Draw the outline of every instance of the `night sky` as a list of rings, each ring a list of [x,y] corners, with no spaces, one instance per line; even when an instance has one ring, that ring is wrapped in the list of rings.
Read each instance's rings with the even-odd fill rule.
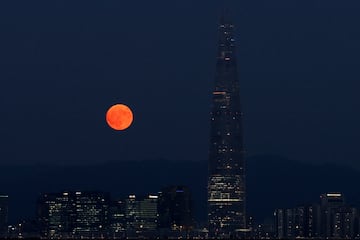
[[[208,150],[210,98],[214,82],[218,20],[223,8],[221,1],[168,0],[100,1],[0,1],[0,164],[91,164],[110,161],[157,159],[206,161]],[[235,24],[245,133],[245,141],[248,155],[273,154],[296,160],[317,163],[331,162],[360,168],[359,156],[360,122],[360,27],[360,1],[356,0],[241,0],[227,1]],[[125,103],[134,110],[134,123],[128,130],[121,132],[112,131],[106,124],[105,115],[107,108],[116,103]]]

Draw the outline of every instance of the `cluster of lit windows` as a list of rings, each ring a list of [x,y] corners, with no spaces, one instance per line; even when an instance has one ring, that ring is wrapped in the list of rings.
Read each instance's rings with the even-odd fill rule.
[[[98,232],[102,227],[102,223],[106,221],[108,213],[108,203],[104,197],[104,193],[88,192],[83,193],[79,192],[62,192],[64,193],[44,194],[40,203],[41,211],[40,220],[45,227],[46,225],[46,236],[60,238],[65,237],[64,233],[68,237],[74,236],[68,234],[74,234],[77,236],[83,236],[88,237],[93,233]],[[89,233],[90,235],[83,235],[83,233]]]
[[[209,221],[209,231],[225,238],[245,225],[245,215],[244,211],[245,199],[245,189],[244,176],[241,174],[243,169],[242,164],[241,114],[240,109],[236,71],[235,40],[233,36],[233,25],[229,23],[224,23],[220,25],[220,35],[217,64],[216,83],[215,91],[213,93],[213,104],[211,116],[211,126],[212,130],[211,135],[210,158],[210,173],[208,187]]]
[[[158,203],[158,195],[150,195],[144,198],[138,198],[134,195],[130,195],[126,202],[126,206],[127,228],[134,229],[138,231],[147,230],[155,230],[157,226],[158,218],[158,211],[157,207]]]

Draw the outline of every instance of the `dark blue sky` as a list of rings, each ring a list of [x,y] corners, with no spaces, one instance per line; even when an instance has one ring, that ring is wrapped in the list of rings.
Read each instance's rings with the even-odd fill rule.
[[[0,1],[0,8],[0,160],[0,164],[15,163],[49,163],[66,164],[77,163],[92,164],[97,162],[160,158],[180,160],[206,160],[208,147],[210,96],[214,80],[217,34],[217,24],[222,7],[221,1],[166,0],[150,1]],[[276,154],[292,159],[317,163],[332,162],[359,167],[360,112],[359,77],[360,57],[360,2],[356,0],[297,0],[236,0],[228,2],[237,30],[238,57],[247,151],[249,155]],[[129,105],[134,111],[134,123],[126,132],[114,132],[105,123],[105,113],[108,107],[119,102]]]

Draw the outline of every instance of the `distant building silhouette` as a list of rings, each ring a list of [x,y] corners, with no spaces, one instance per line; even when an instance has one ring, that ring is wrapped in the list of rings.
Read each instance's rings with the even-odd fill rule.
[[[81,192],[46,193],[40,196],[38,200],[38,219],[42,237],[50,238],[69,238],[76,237],[85,238],[102,237],[107,230],[108,222],[109,194],[101,192]]]
[[[162,227],[171,230],[162,236],[171,237],[196,237],[205,235],[202,229],[194,231],[191,207],[191,197],[189,189],[183,185],[164,188],[159,193],[160,196],[151,194],[144,196],[129,195],[126,199],[114,201],[111,201],[109,194],[104,192],[76,191],[68,191],[53,193],[46,193],[39,196],[37,203],[37,221],[31,222],[27,221],[23,221],[18,224],[12,225],[5,237],[11,237],[15,238],[23,236],[47,238],[48,239],[63,239],[70,238],[91,239],[104,238],[109,239],[140,238],[151,239],[161,236],[161,230],[159,222],[159,216],[161,216],[162,222]]]
[[[309,205],[299,206],[295,208],[289,209],[276,209],[274,213],[275,221],[275,229],[277,238],[283,239],[290,238],[311,238],[320,236],[320,209],[318,204]]]
[[[275,237],[279,239],[304,238],[318,238],[345,239],[357,238],[360,236],[359,227],[359,210],[346,204],[342,193],[327,193],[320,196],[320,204],[318,203],[296,207],[291,209],[276,209],[274,213],[275,221]]]
[[[76,206],[74,230],[74,235],[82,237],[97,237],[102,236],[106,233],[108,225],[108,211],[110,198],[109,194],[101,192],[75,192],[75,202]]]
[[[126,204],[124,200],[120,200],[116,201],[112,201],[109,208],[109,237],[114,238],[123,238],[125,237],[126,229]]]
[[[74,206],[75,202],[73,197],[69,195],[69,192],[65,192],[61,193],[47,193],[40,196],[38,200],[38,206],[37,211],[39,224],[42,236],[49,238],[53,237],[57,238],[64,237],[70,237],[73,232],[74,225],[75,221],[75,210]]]
[[[234,34],[234,24],[223,16],[221,19],[219,27],[219,37],[215,81],[215,86],[212,95],[211,126],[210,135],[209,165],[208,188],[208,215],[209,233],[211,237],[226,238],[233,236],[240,236],[241,231],[244,231],[246,227],[246,215],[245,210],[246,206],[245,177],[245,166],[242,121],[242,113],[240,105],[240,98],[236,56]]]
[[[0,194],[0,234],[4,234],[7,230],[8,218],[8,206],[9,204],[8,195],[6,195],[2,194],[1,196]]]
[[[126,237],[145,237],[156,236],[157,232],[158,224],[158,196],[154,195],[142,196],[138,197],[134,195],[130,195],[125,201],[126,207],[125,211],[126,219]]]
[[[159,227],[164,228],[176,230],[188,230],[193,228],[193,219],[191,198],[191,194],[188,188],[183,186],[171,186],[169,187],[163,188],[159,194]]]
[[[322,237],[343,238],[352,238],[358,235],[358,210],[345,204],[345,200],[343,194],[339,193],[327,193],[320,196],[320,204],[322,221],[321,225],[322,229],[321,234]]]

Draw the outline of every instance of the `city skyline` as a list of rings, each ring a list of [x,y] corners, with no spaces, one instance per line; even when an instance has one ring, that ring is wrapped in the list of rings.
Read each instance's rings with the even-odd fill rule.
[[[210,239],[214,237],[204,224],[193,218],[193,203],[191,199],[191,193],[188,187],[170,185],[163,188],[156,194],[149,193],[145,195],[131,194],[124,198],[113,198],[108,192],[90,191],[67,191],[44,193],[38,197],[36,209],[37,214],[35,219],[23,219],[15,223],[8,223],[7,218],[8,196],[2,195],[0,213],[1,226],[0,236],[5,237],[37,238],[41,237],[57,239],[99,237],[113,239],[119,239],[139,237],[152,239],[156,236],[174,238],[183,237],[187,238],[191,237],[205,239]],[[360,237],[360,207],[348,203],[342,192],[328,192],[320,194],[320,198],[316,202],[306,201],[291,207],[285,207],[273,209],[273,213],[261,221],[254,219],[253,215],[248,215],[248,229],[246,239],[295,239],[300,238],[315,239],[324,238],[351,239]],[[225,235],[218,235],[218,239],[227,239]]]
[[[19,234],[25,226],[46,237],[102,237],[109,234],[120,237],[159,236],[200,236],[226,238],[243,236],[302,237],[360,237],[360,213],[355,206],[360,202],[360,195],[353,186],[360,175],[357,140],[360,135],[357,86],[360,48],[360,31],[354,23],[360,19],[355,10],[360,10],[360,4],[353,0],[342,4],[332,0],[318,0],[310,4],[299,0],[277,0],[271,3],[261,0],[261,4],[230,1],[226,4],[229,13],[220,15],[224,2],[211,0],[208,5],[185,1],[172,4],[163,2],[138,4],[88,1],[84,4],[61,0],[39,6],[25,3],[18,7],[11,3],[0,3],[0,13],[4,38],[0,40],[0,77],[4,78],[0,105],[3,117],[0,121],[0,165],[2,169],[0,189],[2,200],[0,211],[3,234]],[[31,198],[34,194],[38,194],[36,218],[5,227],[14,205]],[[128,104],[129,124],[120,128],[126,131],[115,131],[106,126],[110,118],[104,115],[111,105]],[[319,203],[292,206],[295,201],[301,202],[316,191],[321,194]],[[246,187],[247,157],[252,161],[251,188]],[[273,209],[274,223],[262,218],[267,214],[270,205]],[[352,197],[351,204],[345,204],[342,191]],[[150,187],[163,190],[154,195],[149,192]],[[134,193],[121,198],[129,188]],[[203,10],[201,19],[196,14],[199,9]],[[25,216],[23,205],[17,211]],[[121,164],[129,167],[110,169]],[[27,169],[36,169],[28,177]],[[196,202],[193,213],[192,193]],[[115,198],[110,198],[110,193],[115,189]],[[257,177],[255,169],[263,169]],[[202,167],[207,158],[208,168]],[[199,168],[192,171],[189,166]]]

